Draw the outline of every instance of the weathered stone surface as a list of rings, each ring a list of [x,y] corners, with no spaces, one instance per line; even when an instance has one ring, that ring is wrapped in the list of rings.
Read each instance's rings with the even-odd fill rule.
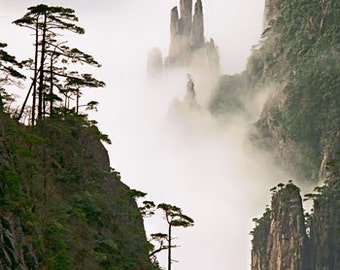
[[[304,215],[301,197],[299,193],[299,189],[294,185],[290,183],[273,195],[271,206],[271,210],[267,210],[263,218],[258,221],[258,225],[253,232],[252,266],[252,270],[261,270],[265,269],[276,270],[283,270],[288,269],[301,270],[305,269],[308,260],[307,245],[308,240],[304,220]]]
[[[180,3],[180,33],[185,36],[189,36],[191,35],[192,27],[192,0],[181,0]]]
[[[178,12],[178,8],[174,7],[171,11],[170,35],[170,45],[169,54],[167,62],[167,66],[176,66],[181,65],[187,62],[190,54],[191,38],[191,16],[189,22],[186,14],[185,20],[182,16],[179,18]],[[185,14],[184,7],[182,7],[183,10],[180,12]],[[185,34],[183,33],[185,28]],[[190,34],[188,32],[190,28]]]
[[[331,270],[340,269],[340,201],[340,167],[338,164],[337,171],[333,172],[333,179],[330,179],[326,187],[322,190],[322,194],[314,200],[313,215],[311,219],[310,240],[311,265],[313,266],[312,270]]]
[[[39,269],[37,256],[32,245],[29,241],[29,237],[25,236],[21,222],[20,217],[16,216],[9,212],[6,213],[2,212],[0,221],[0,265],[1,269],[19,269],[26,270]]]
[[[197,2],[195,4],[195,11],[193,19],[192,38],[193,48],[196,49],[201,47],[204,43],[204,24],[203,9],[201,0],[197,0]]]
[[[277,8],[276,6],[278,2],[278,0],[266,0],[265,2],[265,6],[263,18],[263,30],[265,30],[272,19],[273,20],[277,15]]]
[[[295,186],[290,184],[276,194],[273,198],[271,208],[272,208],[270,229],[267,247],[269,258],[268,269],[292,269],[299,270],[303,269],[304,261],[306,259],[305,244],[307,240],[302,203],[298,188]]]
[[[340,236],[339,232],[340,224],[340,210],[339,206],[340,198],[340,179],[339,166],[332,173],[323,187],[317,189],[319,194],[314,194],[314,204],[312,214],[305,218],[300,195],[297,187],[291,183],[282,188],[283,185],[278,185],[279,191],[274,190],[274,194],[272,198],[271,209],[268,208],[262,218],[253,220],[258,224],[252,232],[253,237],[251,257],[252,259],[251,270],[335,270],[340,268]]]
[[[207,70],[214,72],[214,77],[219,71],[219,57],[216,46],[212,40],[209,42],[205,42],[204,33],[204,17],[202,1],[198,0],[195,3],[195,11],[193,16],[192,9],[193,4],[191,0],[180,0],[180,18],[178,12],[178,8],[174,7],[171,11],[171,17],[170,30],[171,38],[169,54],[165,62],[165,67],[179,67],[177,66],[197,67],[201,68],[205,74]]]

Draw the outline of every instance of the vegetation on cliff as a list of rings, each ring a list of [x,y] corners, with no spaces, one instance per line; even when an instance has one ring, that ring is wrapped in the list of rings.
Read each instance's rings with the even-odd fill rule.
[[[325,165],[327,160],[332,160],[339,146],[340,109],[339,111],[340,97],[338,91],[340,87],[339,75],[340,35],[338,11],[340,7],[338,1],[301,1],[290,0],[274,2],[276,15],[269,23],[264,30],[260,43],[254,47],[245,72],[241,75],[222,77],[211,102],[211,110],[215,113],[228,113],[235,109],[229,103],[237,104],[254,96],[261,89],[270,89],[270,95],[263,110],[260,118],[254,125],[250,136],[255,144],[265,149],[273,152],[278,162],[281,166],[294,172],[296,178],[310,181],[325,177]],[[242,75],[243,80],[238,79]]]
[[[14,235],[15,231],[11,232],[7,229],[15,224],[11,216],[19,217],[22,230],[22,238],[9,242],[5,242],[1,248],[1,263],[5,269],[21,264],[31,269],[153,269],[148,256],[149,246],[144,232],[142,217],[129,188],[120,181],[119,173],[110,168],[107,152],[100,142],[102,135],[93,123],[81,115],[68,115],[62,118],[47,119],[32,130],[1,113],[1,165],[0,172],[1,210],[2,235]],[[23,253],[33,256],[23,256],[25,261],[21,261],[9,250],[19,250],[24,249]]]
[[[316,187],[313,194],[306,194],[306,199],[313,199],[313,208],[311,214],[304,213],[299,188],[290,182],[287,185],[281,184],[271,190],[273,192],[271,208],[267,208],[263,216],[260,219],[254,218],[256,225],[254,229],[251,233],[253,235],[252,244],[252,270],[269,269],[295,269],[308,270],[327,269],[331,270],[340,268],[340,260],[339,256],[340,248],[340,212],[339,208],[340,194],[340,175],[339,171],[340,165],[339,159],[334,159],[328,163],[328,179],[322,187]]]
[[[33,30],[35,38],[35,59],[30,59],[20,62],[4,50],[6,44],[0,43],[0,89],[0,269],[126,269],[147,270],[159,268],[151,263],[149,256],[150,245],[146,237],[141,213],[129,188],[120,181],[120,174],[110,167],[108,154],[101,141],[110,143],[108,136],[100,132],[95,121],[88,120],[86,114],[79,108],[96,109],[97,102],[93,101],[85,105],[80,104],[81,87],[103,87],[105,83],[94,78],[89,74],[79,74],[77,70],[79,63],[100,66],[93,57],[75,48],[71,48],[65,45],[66,41],[59,40],[63,29],[83,35],[84,29],[74,24],[78,19],[74,14],[74,10],[61,7],[40,5],[30,8],[28,13],[14,23]],[[33,72],[32,81],[20,113],[12,109],[13,96],[7,90],[7,84],[18,85],[29,71]],[[31,107],[26,105],[29,96],[33,97]]]

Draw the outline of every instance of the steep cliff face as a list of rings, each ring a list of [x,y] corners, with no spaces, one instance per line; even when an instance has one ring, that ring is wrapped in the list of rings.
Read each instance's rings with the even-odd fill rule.
[[[222,79],[212,98],[211,110],[220,115],[231,111],[230,103],[244,101],[245,103],[263,89],[269,90],[269,97],[264,106],[259,120],[250,129],[249,137],[255,145],[272,153],[276,163],[292,174],[295,179],[315,182],[324,180],[326,176],[325,166],[328,160],[333,159],[340,145],[340,107],[336,104],[340,104],[338,72],[340,68],[340,52],[338,40],[340,40],[340,29],[337,20],[337,11],[340,7],[339,2],[327,0],[323,1],[312,0],[307,4],[301,1],[287,0],[267,0],[264,19],[266,25],[260,43],[254,47],[251,55],[248,60],[247,69],[242,73],[243,79],[233,90],[230,86],[236,78]],[[248,89],[243,90],[246,84]],[[232,101],[228,100],[231,95]]]
[[[32,130],[20,125],[5,115],[2,115],[1,157],[6,162],[2,162],[0,172],[0,214],[0,268],[6,269],[154,269],[148,258],[148,247],[141,215],[129,188],[121,182],[119,173],[110,168],[109,158],[106,150],[100,141],[108,139],[99,132],[93,122],[87,120],[84,116],[66,115],[52,119],[45,119]]]
[[[39,261],[42,251],[34,239],[38,236],[32,224],[33,219],[30,215],[30,203],[27,199],[22,197],[22,189],[20,181],[21,179],[20,174],[13,168],[14,162],[11,152],[13,151],[11,143],[7,139],[8,126],[9,118],[0,112],[0,269],[39,269]]]
[[[288,184],[272,196],[271,210],[267,210],[267,212],[260,220],[256,220],[259,225],[253,232],[254,237],[253,241],[252,260],[252,269],[256,270],[265,269],[288,269],[303,270],[308,260],[306,249],[307,237],[304,221],[304,215],[302,207],[302,201],[299,193],[299,189],[294,184]]]
[[[290,269],[301,270],[306,263],[306,250],[305,252],[307,238],[304,220],[304,216],[302,206],[302,200],[300,196],[298,188],[292,184],[288,184],[285,188],[279,191],[273,196],[271,208],[272,210],[270,227],[268,240],[267,251],[269,255],[268,269]]]
[[[310,240],[311,264],[313,265],[313,269],[318,270],[331,270],[339,269],[340,265],[340,209],[339,205],[340,201],[340,162],[339,158],[336,163],[332,164],[332,173],[327,181],[326,185],[321,188],[317,188],[318,193],[315,197],[314,202],[313,213],[310,222]]]
[[[270,22],[275,18],[276,18],[277,14],[277,4],[279,0],[265,0],[265,5],[263,17],[263,30],[264,30],[268,27]]]
[[[332,165],[336,164],[336,171],[333,170],[325,185],[314,190],[318,193],[307,194],[314,199],[314,203],[312,214],[305,216],[298,188],[290,182],[286,185],[278,184],[279,191],[276,191],[277,187],[272,189],[273,193],[271,209],[268,208],[261,219],[253,219],[256,223],[255,229],[251,232],[253,236],[252,245],[252,270],[261,270],[265,269],[276,270],[292,269],[311,270],[332,270],[339,269],[340,265],[340,236],[339,232],[340,226],[340,212],[339,208],[340,194],[339,159]]]
[[[271,1],[270,6],[276,6],[275,17],[269,24],[260,47],[254,51],[248,63],[248,70],[252,79],[265,85],[271,84],[273,88],[271,98],[267,103],[262,113],[261,118],[255,125],[254,141],[268,149],[273,149],[279,163],[284,167],[294,172],[297,179],[312,180],[317,181],[325,178],[325,165],[327,161],[334,158],[336,152],[339,148],[340,135],[339,131],[340,121],[340,113],[339,106],[340,98],[338,94],[339,84],[337,79],[338,75],[340,54],[338,43],[334,40],[339,40],[339,26],[336,22],[336,10],[340,7],[338,2],[330,1],[313,1],[307,5],[293,1]]]
[[[30,223],[26,223],[22,217],[23,213],[8,211],[1,211],[0,232],[0,269],[20,269],[24,270],[33,269],[39,269],[39,263],[38,259],[41,258],[42,252],[41,250],[35,248],[32,244],[32,234],[27,231],[27,227]]]

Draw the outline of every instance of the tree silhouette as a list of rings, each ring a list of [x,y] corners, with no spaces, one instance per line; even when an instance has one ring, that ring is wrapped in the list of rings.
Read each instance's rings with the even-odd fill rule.
[[[84,34],[85,30],[75,24],[78,20],[73,9],[41,4],[27,9],[30,10],[21,18],[13,22],[16,25],[28,28],[34,31],[35,35],[35,49],[34,60],[31,59],[25,62],[33,70],[34,74],[31,88],[27,96],[28,97],[33,87],[32,118],[32,126],[34,126],[36,106],[36,99],[38,99],[37,114],[38,119],[43,118],[47,113],[46,108],[47,102],[49,105],[49,114],[53,115],[53,103],[60,99],[54,92],[55,86],[65,97],[65,104],[67,104],[71,95],[75,95],[77,104],[75,110],[77,113],[79,108],[80,87],[103,87],[105,83],[94,78],[89,74],[80,74],[76,71],[69,71],[70,64],[81,64],[85,63],[93,66],[100,67],[99,63],[95,61],[93,57],[75,48],[71,48],[65,45],[66,42],[58,40],[64,30],[79,34]],[[22,111],[25,109],[26,101],[22,106]]]
[[[185,228],[194,225],[194,220],[189,217],[188,216],[183,214],[181,209],[179,207],[168,204],[162,203],[157,206],[157,208],[163,210],[165,219],[168,225],[168,232],[167,239],[166,239],[168,243],[167,250],[168,248],[168,270],[171,270],[172,257],[171,256],[171,249],[177,247],[173,245],[172,244],[172,231],[173,227],[181,227]]]
[[[13,84],[18,84],[18,81],[25,78],[25,76],[18,71],[18,68],[22,68],[22,64],[16,60],[15,56],[13,56],[8,53],[3,49],[7,47],[7,43],[0,43],[0,108],[2,111],[4,103],[2,102],[11,101],[13,99],[11,95],[7,94],[4,88],[3,87],[4,85]]]

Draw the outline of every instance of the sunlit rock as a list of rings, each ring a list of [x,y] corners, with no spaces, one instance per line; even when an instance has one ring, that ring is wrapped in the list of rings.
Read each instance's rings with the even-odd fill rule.
[[[272,198],[271,209],[268,209],[261,219],[256,219],[257,225],[253,232],[252,249],[252,270],[275,269],[284,269],[305,270],[308,258],[307,241],[308,241],[304,219],[304,212],[302,206],[302,201],[298,187],[291,183],[286,185],[282,184],[278,185],[278,191],[274,193]]]

